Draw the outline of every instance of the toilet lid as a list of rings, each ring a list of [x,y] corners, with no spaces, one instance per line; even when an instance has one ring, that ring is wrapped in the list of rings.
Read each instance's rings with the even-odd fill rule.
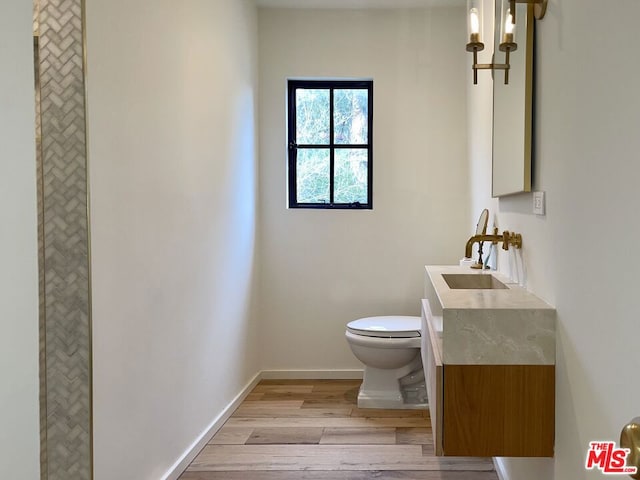
[[[348,323],[347,328],[352,333],[365,336],[387,338],[398,338],[421,337],[421,317],[409,316],[376,316],[358,319]]]

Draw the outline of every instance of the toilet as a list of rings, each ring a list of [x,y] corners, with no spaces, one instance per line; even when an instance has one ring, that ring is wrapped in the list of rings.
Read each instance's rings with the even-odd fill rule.
[[[407,316],[373,316],[359,319],[349,322],[345,333],[346,339],[353,353],[364,365],[363,381],[358,396],[358,408],[414,409],[427,407],[427,396],[420,350],[421,340],[421,317]]]

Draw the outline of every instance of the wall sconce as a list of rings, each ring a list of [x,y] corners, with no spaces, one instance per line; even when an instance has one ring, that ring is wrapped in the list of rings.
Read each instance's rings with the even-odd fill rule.
[[[539,20],[543,18],[546,10],[548,0],[495,0],[501,1],[500,32],[500,43],[498,47],[501,52],[505,52],[505,64],[494,63],[486,64],[479,64],[477,60],[477,53],[485,49],[482,40],[483,14],[483,0],[467,0],[467,21],[469,41],[466,46],[466,50],[473,53],[473,83],[477,85],[478,70],[504,70],[505,84],[509,84],[510,54],[518,49],[515,40],[516,18],[516,3],[534,4],[534,17]]]

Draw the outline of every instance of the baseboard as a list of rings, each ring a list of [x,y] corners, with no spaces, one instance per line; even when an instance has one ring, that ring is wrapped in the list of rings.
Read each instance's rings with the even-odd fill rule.
[[[224,424],[246,397],[249,394],[262,378],[262,372],[258,372],[253,379],[249,381],[241,391],[224,409],[202,433],[174,464],[162,478],[162,480],[177,480],[209,441]]]
[[[509,479],[504,466],[503,459],[499,457],[493,457],[493,461],[496,472],[499,479],[500,480],[509,480]]]
[[[363,371],[358,369],[345,369],[341,370],[263,370],[261,373],[261,378],[266,379],[326,379],[330,380],[341,379],[362,379],[363,375]]]

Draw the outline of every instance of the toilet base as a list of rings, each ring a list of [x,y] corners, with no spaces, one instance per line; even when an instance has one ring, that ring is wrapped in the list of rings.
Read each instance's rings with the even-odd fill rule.
[[[428,404],[424,403],[420,404],[416,403],[405,403],[401,394],[395,395],[388,392],[363,392],[361,387],[357,401],[358,408],[393,409],[419,409],[423,410],[428,408]]]
[[[400,379],[410,379],[412,372],[422,371],[422,363],[420,355],[417,355],[415,359],[409,364],[399,369],[379,369],[366,366],[364,372],[363,381],[358,394],[357,404],[359,408],[400,409],[424,409],[428,408],[428,403],[424,402],[422,403],[406,401],[407,397],[411,395],[411,390],[415,390],[414,385],[404,385],[405,380],[401,386]],[[424,398],[426,398],[426,389]]]

